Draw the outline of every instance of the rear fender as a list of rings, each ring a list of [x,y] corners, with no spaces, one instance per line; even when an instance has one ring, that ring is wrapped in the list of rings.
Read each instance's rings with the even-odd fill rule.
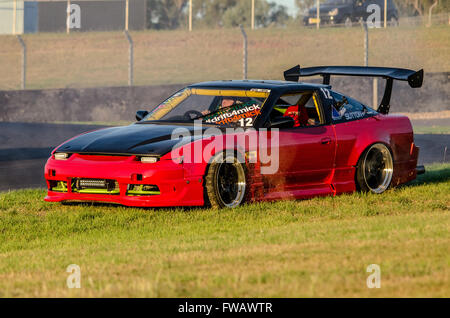
[[[369,120],[373,121],[368,125],[367,129],[363,129],[358,135],[355,141],[355,143],[348,162],[350,166],[356,166],[360,157],[364,151],[374,143],[383,143],[390,149],[394,161],[399,163],[413,159],[413,154],[411,151],[414,140],[412,126],[409,119],[405,116],[393,115],[379,115]]]

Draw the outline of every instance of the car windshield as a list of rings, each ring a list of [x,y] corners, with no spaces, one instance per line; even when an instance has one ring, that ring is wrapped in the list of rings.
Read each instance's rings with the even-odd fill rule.
[[[250,90],[237,90],[215,89],[193,88],[185,88],[170,97],[158,106],[145,117],[143,121],[160,121],[191,122],[195,120],[201,120],[206,123],[228,126],[237,126],[248,127],[253,126],[254,119],[260,114],[263,105],[269,94],[269,90],[254,89]]]

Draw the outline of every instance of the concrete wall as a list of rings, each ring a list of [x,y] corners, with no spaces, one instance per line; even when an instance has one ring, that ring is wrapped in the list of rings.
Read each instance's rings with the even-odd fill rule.
[[[117,121],[121,120],[130,121],[134,120],[135,112],[140,109],[150,110],[171,94],[185,86],[181,83],[176,85],[145,86],[135,87],[115,87],[72,89],[29,90],[21,91],[0,91],[0,121],[13,122],[43,122],[66,121]],[[421,112],[450,110],[450,90],[449,73],[442,73],[438,74],[426,74],[423,87],[418,89],[412,89],[405,83],[395,82],[391,102],[391,112]],[[372,87],[372,79],[350,78],[337,78],[330,81],[334,88],[371,106]],[[380,80],[379,91],[379,102],[384,88],[384,81]]]
[[[178,85],[168,85],[143,87],[116,87],[73,89],[60,89],[13,91],[0,91],[0,121],[15,122],[43,122],[66,121],[133,121],[135,117],[135,112],[140,109],[150,109],[154,107],[177,90],[186,85]]]

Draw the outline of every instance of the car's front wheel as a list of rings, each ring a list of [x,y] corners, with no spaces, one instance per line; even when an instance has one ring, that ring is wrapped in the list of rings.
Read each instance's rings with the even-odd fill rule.
[[[382,193],[390,187],[394,171],[393,160],[391,152],[387,146],[381,143],[376,143],[369,147],[361,156],[358,162],[356,173],[356,181],[358,189],[365,192]]]
[[[238,206],[244,202],[247,192],[246,168],[244,163],[241,163],[234,154],[228,154],[222,153],[215,156],[210,163],[205,179],[205,188],[206,204],[214,208],[233,208]]]

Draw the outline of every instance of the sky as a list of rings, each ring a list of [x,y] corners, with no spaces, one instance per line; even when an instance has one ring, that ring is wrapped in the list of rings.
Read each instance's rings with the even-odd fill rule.
[[[270,2],[273,2],[282,5],[286,6],[288,9],[288,13],[293,16],[296,15],[297,11],[297,8],[295,4],[295,0],[270,0]]]

